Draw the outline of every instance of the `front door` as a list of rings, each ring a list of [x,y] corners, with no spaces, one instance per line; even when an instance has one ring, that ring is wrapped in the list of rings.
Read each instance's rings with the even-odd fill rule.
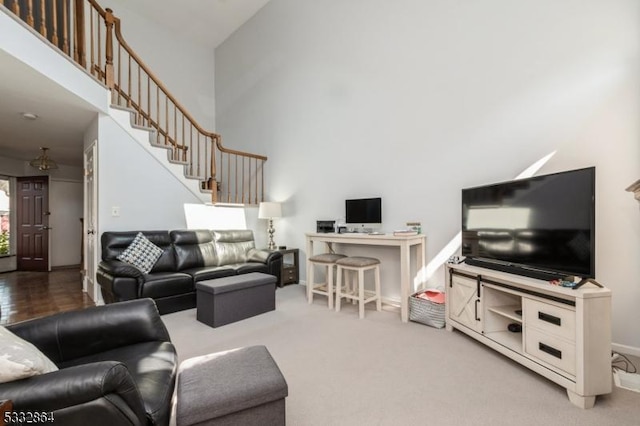
[[[95,283],[97,256],[97,236],[96,232],[97,224],[97,176],[95,168],[96,164],[96,143],[95,141],[84,151],[84,239],[84,289],[93,300],[97,302],[97,289]]]
[[[17,189],[16,193],[17,207],[17,269],[32,271],[49,271],[49,237],[48,184],[48,176],[37,176],[35,177],[23,177],[17,178]]]

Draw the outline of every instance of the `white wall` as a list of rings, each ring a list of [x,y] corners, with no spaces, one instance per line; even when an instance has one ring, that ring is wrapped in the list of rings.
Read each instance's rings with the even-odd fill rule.
[[[81,265],[81,250],[82,224],[80,220],[83,216],[83,186],[81,181],[68,181],[51,179],[49,190],[49,209],[51,213],[49,220],[49,226],[51,227],[50,236],[53,248],[50,254],[50,263],[51,267],[75,265]]]
[[[521,2],[490,0],[478,2],[351,0],[273,0],[216,50],[216,125],[227,146],[267,155],[266,179],[270,200],[283,201],[283,217],[276,225],[277,243],[304,248],[304,233],[315,230],[315,220],[343,218],[345,198],[383,196],[383,227],[388,232],[410,221],[421,221],[428,238],[427,258],[431,261],[460,230],[460,188],[510,179],[544,156],[556,152],[539,173],[597,166],[597,278],[613,290],[613,341],[640,350],[640,336],[634,328],[640,321],[640,208],[625,188],[640,177],[640,4],[635,0],[580,0]],[[371,253],[383,258],[383,296],[398,297],[396,252],[378,248]],[[262,234],[266,225],[248,213],[248,226]],[[429,284],[443,283],[443,273],[438,269]]]
[[[184,210],[184,204],[202,203],[198,198],[192,193],[165,168],[160,166],[158,160],[139,144],[109,116],[101,115],[98,121],[98,236],[105,231],[149,230],[185,229],[186,225]],[[112,207],[119,207],[119,216],[112,216]]]
[[[127,43],[162,82],[167,88],[198,122],[202,126],[207,130],[214,131],[215,121],[214,80],[214,53],[212,49],[195,44],[182,38],[180,33],[170,32],[156,22],[130,8],[127,0],[104,0],[99,2],[103,8],[111,8],[115,16],[121,20],[121,26],[122,34]],[[180,7],[177,3],[170,7]],[[169,7],[165,4],[157,7]]]

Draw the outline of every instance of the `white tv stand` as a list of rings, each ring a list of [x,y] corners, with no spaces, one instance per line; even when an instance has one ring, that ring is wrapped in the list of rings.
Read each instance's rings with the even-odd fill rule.
[[[446,301],[446,330],[451,331],[455,328],[565,388],[571,402],[582,408],[590,408],[594,406],[596,396],[611,393],[611,290],[587,285],[576,290],[552,285],[545,281],[463,264],[447,264]],[[508,329],[509,324],[521,325],[521,332],[513,332]]]

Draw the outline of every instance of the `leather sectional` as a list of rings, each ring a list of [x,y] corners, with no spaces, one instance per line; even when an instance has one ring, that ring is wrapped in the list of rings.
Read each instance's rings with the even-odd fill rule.
[[[164,314],[196,307],[196,283],[200,281],[225,277],[253,272],[260,272],[276,276],[277,282],[281,282],[282,255],[278,252],[256,249],[252,230],[173,230],[171,231],[147,231],[104,232],[101,237],[102,259],[98,266],[97,277],[105,303],[110,303],[141,298],[153,298],[161,314]],[[149,273],[145,274],[130,264],[121,261],[117,258],[131,243],[139,232],[142,232],[145,237],[164,251]]]

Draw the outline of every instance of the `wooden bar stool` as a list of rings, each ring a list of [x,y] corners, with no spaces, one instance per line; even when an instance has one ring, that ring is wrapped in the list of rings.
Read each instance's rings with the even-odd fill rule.
[[[336,261],[346,257],[345,255],[332,253],[325,253],[312,256],[307,260],[312,264],[309,270],[307,289],[308,304],[313,304],[313,294],[327,295],[328,299],[328,305],[329,309],[333,309],[334,277],[334,268],[336,264]],[[314,273],[315,265],[323,266],[327,268],[325,277],[327,281],[319,283],[314,283]]]
[[[336,311],[340,311],[342,297],[353,300],[358,301],[359,305],[359,315],[360,319],[364,318],[364,312],[365,304],[376,300],[376,310],[381,311],[381,300],[379,259],[368,257],[346,257],[336,261],[337,269],[336,298]],[[357,273],[357,291],[353,285],[352,290],[348,290],[346,286],[343,288],[342,281],[344,273],[348,271],[351,273]],[[364,273],[370,270],[374,270],[375,291],[365,291],[364,284]]]

